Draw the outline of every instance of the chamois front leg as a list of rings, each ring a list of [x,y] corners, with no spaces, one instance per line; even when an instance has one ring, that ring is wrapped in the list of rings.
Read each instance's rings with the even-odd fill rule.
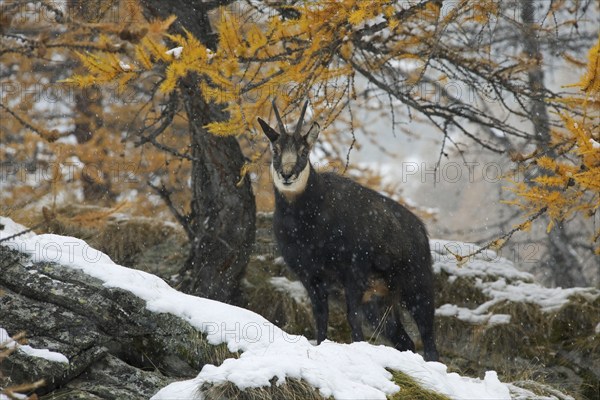
[[[328,289],[325,283],[324,283],[319,279],[314,278],[310,279],[306,287],[312,304],[313,314],[315,320],[317,333],[317,344],[319,344],[327,338],[327,329],[329,308],[328,305]]]
[[[364,337],[362,329],[362,318],[361,309],[363,292],[356,283],[358,283],[354,280],[348,279],[345,283],[345,293],[347,309],[347,319],[351,329],[352,342],[364,341]]]

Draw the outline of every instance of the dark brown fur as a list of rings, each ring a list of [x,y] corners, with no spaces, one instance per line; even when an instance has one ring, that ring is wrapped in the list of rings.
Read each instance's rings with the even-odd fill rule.
[[[365,296],[375,295],[384,297],[383,307],[392,306],[395,311],[383,324],[386,335],[399,350],[415,350],[414,344],[400,323],[397,300],[401,299],[417,323],[424,345],[426,360],[438,360],[434,336],[434,285],[431,256],[426,228],[420,219],[400,204],[347,178],[331,173],[318,173],[309,165],[310,173],[304,190],[293,197],[285,196],[276,188],[275,197],[274,230],[278,245],[286,262],[298,276],[309,293],[317,326],[317,342],[326,340],[328,316],[328,294],[332,286],[342,283],[345,291],[348,316],[354,342],[364,340],[361,323],[361,306]],[[259,120],[274,148],[274,179],[289,180],[281,177],[281,150],[291,148],[298,152],[297,164],[287,170],[302,171],[309,161],[301,152],[313,147],[316,136],[312,126],[308,135],[297,132],[293,135],[277,132],[263,121]],[[288,179],[293,182],[293,175]]]

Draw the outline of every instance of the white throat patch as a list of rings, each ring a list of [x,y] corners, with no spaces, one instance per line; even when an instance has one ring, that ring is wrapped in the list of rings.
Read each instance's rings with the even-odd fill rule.
[[[305,167],[298,176],[292,183],[287,185],[283,183],[283,181],[271,163],[270,169],[273,181],[276,188],[284,197],[287,201],[291,202],[299,195],[304,192],[307,184],[310,172],[310,164],[308,161]]]

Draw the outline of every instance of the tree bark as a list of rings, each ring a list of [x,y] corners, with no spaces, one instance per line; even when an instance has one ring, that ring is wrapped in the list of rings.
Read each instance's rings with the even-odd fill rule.
[[[551,135],[549,117],[545,100],[545,93],[544,72],[541,66],[542,57],[535,27],[535,0],[521,0],[521,17],[523,24],[523,30],[522,34],[525,52],[530,60],[534,61],[533,65],[528,72],[529,88],[532,93],[532,101],[530,113],[530,119],[535,130],[534,136],[537,140],[537,146],[549,156],[554,158],[554,152],[550,149]],[[562,221],[557,221],[547,237],[548,257],[543,263],[543,267],[551,271],[551,278],[554,285],[564,287],[585,286],[585,280],[582,273],[583,267],[577,257]]]
[[[200,91],[199,77],[190,76],[182,80],[179,87],[189,123],[189,132],[192,146],[191,213],[187,218],[189,225],[187,229],[191,244],[188,259],[185,266],[180,272],[180,290],[192,294],[230,303],[238,303],[240,280],[249,258],[255,235],[255,219],[256,209],[250,181],[246,179],[240,182],[240,173],[245,160],[237,139],[233,136],[217,137],[209,133],[204,127],[207,123],[227,118],[221,108],[205,102]],[[167,2],[159,0],[142,0],[142,4],[149,16],[164,18],[170,15],[177,15],[177,21],[170,27],[174,32],[183,33],[183,27],[209,48],[216,50],[217,39],[212,31],[208,14],[210,10],[232,1],[214,1],[210,2],[177,0]]]
[[[191,240],[190,254],[184,268],[180,273],[182,279],[180,289],[185,292],[231,303],[239,304],[240,282],[245,267],[248,263],[255,237],[255,219],[256,211],[254,198],[249,180],[245,179],[238,185],[244,160],[239,144],[234,137],[218,137],[209,133],[204,127],[209,122],[218,118],[219,110],[204,102],[198,91],[198,84],[194,78],[188,82],[182,82],[181,86],[188,119],[192,146],[192,174],[191,185],[192,195],[190,227],[195,236]]]

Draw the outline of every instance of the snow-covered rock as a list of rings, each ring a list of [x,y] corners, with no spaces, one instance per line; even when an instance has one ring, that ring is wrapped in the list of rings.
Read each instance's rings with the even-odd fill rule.
[[[228,358],[219,366],[206,364],[193,380],[174,383],[159,391],[153,398],[198,398],[198,388],[207,383],[215,385],[229,380],[242,389],[269,385],[273,377],[279,385],[292,378],[304,380],[318,389],[323,396],[338,398],[385,398],[399,389],[391,380],[389,369],[400,370],[414,377],[425,386],[458,399],[510,399],[509,388],[500,382],[493,371],[481,379],[465,378],[447,371],[443,364],[425,362],[421,356],[408,352],[400,352],[386,346],[375,346],[365,343],[341,344],[328,341],[315,347],[305,337],[288,334],[253,312],[214,301],[184,294],[171,288],[161,279],[149,274],[117,265],[106,255],[90,247],[80,239],[49,234],[37,235],[30,233],[7,240],[2,245],[31,257],[29,267],[36,269],[37,264],[51,262],[71,269],[74,274],[84,274],[101,281],[104,288],[124,290],[143,300],[146,309],[154,313],[171,314],[186,322],[203,334],[210,343],[216,345],[224,343],[230,352],[241,352],[239,358]],[[4,225],[0,238],[12,236],[27,229],[3,217],[0,224]],[[60,284],[49,285],[49,290],[61,291]]]

